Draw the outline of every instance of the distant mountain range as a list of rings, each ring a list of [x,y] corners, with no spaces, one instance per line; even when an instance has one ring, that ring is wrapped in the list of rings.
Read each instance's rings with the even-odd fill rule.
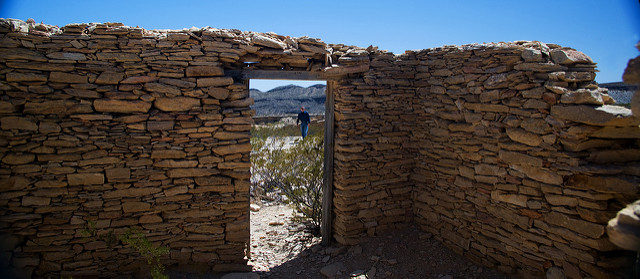
[[[322,84],[317,84],[305,88],[297,85],[287,85],[274,88],[266,92],[263,92],[257,89],[250,89],[250,96],[254,99],[255,103],[252,107],[256,112],[256,116],[275,116],[296,114],[300,112],[300,106],[304,106],[307,111],[312,115],[324,115],[324,110],[325,94],[326,86]]]
[[[632,85],[626,84],[622,82],[611,82],[609,83],[599,83],[599,87],[607,88],[609,91],[609,95],[615,100],[617,104],[629,104],[634,92],[639,89],[637,85]]]

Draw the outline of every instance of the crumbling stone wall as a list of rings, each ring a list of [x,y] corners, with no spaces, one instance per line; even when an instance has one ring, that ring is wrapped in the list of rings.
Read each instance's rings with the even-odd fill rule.
[[[324,43],[316,39],[208,28],[171,31],[151,31],[114,24],[73,24],[62,28],[13,20],[0,20],[0,226],[3,267],[25,275],[109,275],[137,270],[142,263],[129,248],[107,242],[103,236],[138,226],[154,243],[171,248],[165,263],[201,266],[218,271],[245,269],[245,253],[249,238],[249,135],[252,113],[247,81],[236,73],[245,69],[312,72],[330,81],[335,99],[333,237],[342,244],[355,244],[360,237],[415,222],[456,251],[478,262],[509,272],[522,270],[533,273],[559,269],[570,277],[611,275],[626,258],[604,238],[604,225],[625,203],[638,197],[638,122],[626,109],[601,105],[611,100],[594,85],[595,65],[583,54],[557,46],[526,42],[438,48],[395,55],[372,47],[364,48]],[[98,236],[88,238],[83,232],[94,226]]]
[[[369,70],[355,77],[344,78],[339,85],[334,86],[336,115],[335,134],[334,205],[335,209],[334,236],[341,244],[356,244],[361,237],[377,233],[409,222],[413,219],[411,193],[413,184],[410,178],[413,168],[414,155],[407,148],[411,143],[412,128],[415,119],[412,115],[412,102],[415,95],[413,86],[414,66],[415,62],[403,60],[390,53],[379,52],[371,48],[367,59]]]
[[[628,266],[631,257],[615,248],[606,238],[604,229],[608,220],[621,208],[638,197],[639,121],[628,109],[609,105],[612,100],[593,83],[595,64],[583,53],[549,44],[523,42],[459,47],[445,47],[416,52],[420,65],[416,79],[419,83],[414,111],[419,114],[420,133],[414,133],[418,156],[415,172],[414,205],[417,222],[454,250],[476,261],[509,273],[517,271],[538,274],[550,268],[558,269],[570,278],[594,277],[599,278],[608,277]]]
[[[12,270],[24,276],[51,274],[108,276],[138,269],[142,262],[131,249],[104,240],[109,233],[120,234],[132,227],[140,228],[153,243],[171,248],[167,263],[200,264],[218,271],[244,269],[246,264],[245,253],[249,238],[249,135],[252,114],[247,81],[226,75],[224,70],[267,69],[319,71],[330,59],[349,58],[349,47],[336,46],[331,57],[324,43],[308,38],[295,38],[211,28],[164,32],[125,27],[120,24],[79,24],[57,27],[4,19],[0,24],[0,72],[2,93],[0,97],[1,147],[0,228],[2,232],[3,270]],[[95,229],[98,235],[89,237],[84,232]]]

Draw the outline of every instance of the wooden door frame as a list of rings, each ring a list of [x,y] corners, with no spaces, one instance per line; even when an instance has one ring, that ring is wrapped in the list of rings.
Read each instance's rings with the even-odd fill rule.
[[[327,79],[323,73],[304,71],[255,70],[249,69],[243,70],[229,70],[225,71],[225,75],[240,81],[246,85],[246,90],[249,91],[249,80],[254,79],[289,80],[322,80],[326,81],[325,117],[324,140],[323,186],[322,213],[321,228],[322,244],[329,245],[332,241],[333,203],[333,184],[334,162],[334,142],[335,136],[334,132],[335,116],[334,81]]]

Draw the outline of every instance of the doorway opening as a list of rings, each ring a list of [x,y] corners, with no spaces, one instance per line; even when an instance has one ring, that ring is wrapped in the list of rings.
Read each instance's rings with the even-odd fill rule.
[[[251,130],[251,216],[250,263],[255,271],[268,272],[271,268],[295,258],[306,249],[323,241],[321,227],[328,211],[323,212],[323,194],[327,177],[325,167],[327,146],[325,128],[328,124],[325,115],[327,105],[327,82],[322,80],[281,80],[248,78],[249,95],[254,99],[254,124]]]

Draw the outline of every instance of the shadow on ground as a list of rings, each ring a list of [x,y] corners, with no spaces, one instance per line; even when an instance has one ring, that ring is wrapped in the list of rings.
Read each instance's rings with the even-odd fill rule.
[[[509,278],[495,270],[479,266],[450,250],[428,233],[422,232],[413,226],[409,226],[401,229],[396,229],[380,236],[363,238],[360,244],[355,246],[324,246],[320,244],[306,246],[293,257],[283,263],[272,266],[266,271],[257,271],[247,274],[235,274],[230,277],[223,274],[200,273],[196,271],[190,273],[183,270],[169,272],[170,278],[253,279],[258,278],[361,278],[434,278],[441,279],[464,278]]]
[[[343,246],[327,247],[317,244],[306,249],[292,259],[272,268],[267,272],[257,272],[262,278],[327,278],[324,276],[334,276],[338,278],[382,278],[508,278],[497,271],[475,265],[474,263],[452,251],[426,233],[420,231],[414,227],[408,227],[402,229],[394,230],[382,236],[365,238],[359,245],[347,247]]]

